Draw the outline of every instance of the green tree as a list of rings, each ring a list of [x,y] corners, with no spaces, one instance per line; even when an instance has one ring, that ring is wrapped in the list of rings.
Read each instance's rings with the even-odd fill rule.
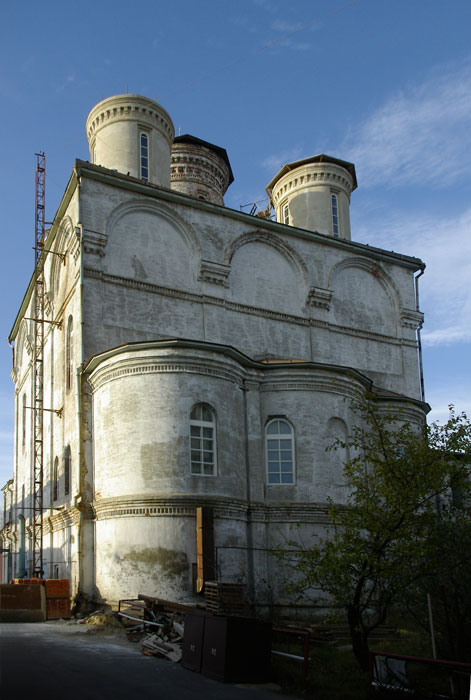
[[[354,409],[359,420],[346,442],[338,440],[333,448],[345,448],[350,456],[344,467],[345,479],[350,488],[346,504],[329,504],[329,523],[325,537],[312,547],[292,542],[280,553],[284,564],[296,567],[297,577],[290,585],[291,590],[301,595],[323,591],[331,608],[344,610],[348,622],[354,654],[361,667],[367,670],[369,653],[368,639],[372,630],[385,621],[388,611],[416,581],[433,573],[435,562],[430,560],[429,534],[438,517],[437,506],[449,502],[453,490],[460,489],[462,494],[467,486],[466,462],[471,463],[471,425],[465,414],[455,415],[452,407],[449,421],[445,425],[417,426],[405,420],[400,409],[391,406],[387,412],[378,408],[373,396],[356,402]]]
[[[417,580],[406,592],[402,605],[428,635],[430,631],[430,622],[428,602],[430,597],[433,619],[434,636],[438,658],[470,663],[471,659],[471,528],[467,512],[461,506],[448,508],[441,512],[436,524],[430,530],[426,546],[429,553],[430,569],[426,576]]]

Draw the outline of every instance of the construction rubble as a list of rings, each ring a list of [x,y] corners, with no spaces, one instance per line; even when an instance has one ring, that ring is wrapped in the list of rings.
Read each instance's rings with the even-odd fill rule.
[[[146,612],[146,620],[139,624],[126,627],[126,633],[130,641],[139,642],[142,653],[149,656],[162,656],[174,662],[179,662],[182,657],[182,651],[184,631],[184,620],[183,615],[179,613],[158,615],[150,610]]]

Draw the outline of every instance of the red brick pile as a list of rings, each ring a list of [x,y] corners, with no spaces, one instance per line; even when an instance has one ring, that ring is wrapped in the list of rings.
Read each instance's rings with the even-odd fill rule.
[[[34,578],[30,579],[13,579],[12,584],[40,584],[45,587],[46,599],[46,619],[69,619],[71,616],[70,590],[69,579],[45,579]]]

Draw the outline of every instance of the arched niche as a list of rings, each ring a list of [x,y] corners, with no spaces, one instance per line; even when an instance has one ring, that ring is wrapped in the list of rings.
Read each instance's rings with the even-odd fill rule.
[[[15,367],[25,369],[28,363],[27,351],[26,347],[27,343],[28,326],[27,322],[23,320],[20,325],[19,331],[15,341]]]
[[[399,296],[392,282],[383,269],[373,263],[359,258],[344,261],[335,267],[331,275],[329,287],[332,291],[332,303],[331,307],[334,322],[338,325],[360,330],[396,337],[398,330],[400,318],[400,305]]]
[[[348,437],[348,429],[345,421],[338,417],[331,417],[328,421],[326,426],[324,438],[325,450],[325,471],[324,476],[325,482],[326,496],[330,498],[335,502],[341,502],[345,501],[348,486],[345,479],[344,470],[345,465],[349,458],[349,450],[340,443],[347,443]]]
[[[112,212],[106,224],[106,234],[107,240],[103,268],[105,272],[121,277],[172,288],[191,290],[195,290],[201,255],[199,243],[191,227],[174,214],[158,204],[150,202],[132,201],[119,206]]]
[[[70,256],[66,255],[65,261],[62,256],[67,253],[67,251],[70,246],[70,239],[74,232],[74,226],[72,220],[69,216],[65,216],[61,222],[51,249],[52,254],[49,255],[50,263],[49,286],[48,292],[51,303],[55,303],[59,298],[64,296],[68,287],[68,277],[73,268],[71,263]]]
[[[229,283],[232,300],[239,303],[295,315],[304,315],[304,308],[307,291],[307,270],[300,256],[282,241],[272,235],[257,232],[244,235],[235,241],[227,252],[225,263],[231,265]]]

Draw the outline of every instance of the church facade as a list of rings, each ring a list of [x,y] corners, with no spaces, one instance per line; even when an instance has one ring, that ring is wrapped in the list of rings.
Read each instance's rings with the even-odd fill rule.
[[[425,268],[421,260],[350,241],[349,198],[357,183],[353,164],[323,154],[285,165],[266,188],[277,220],[225,208],[223,195],[234,177],[225,150],[190,135],[175,137],[171,118],[160,105],[139,95],[120,95],[100,102],[86,120],[91,162],[77,161],[44,246],[45,314],[43,378],[44,575],[71,578],[72,590],[109,604],[141,592],[183,602],[194,600],[205,577],[244,583],[249,600],[261,606],[288,603],[273,549],[293,536],[309,538],[325,525],[327,498],[342,502],[346,493],[342,470],[345,453],[325,450],[336,438],[345,438],[359,419],[351,410],[351,399],[372,390],[380,407],[395,402],[409,420],[420,423],[426,415],[417,342],[422,318],[417,302],[417,279]],[[31,417],[35,279],[33,275],[13,328],[15,401],[15,472],[9,487],[13,504],[2,532],[13,553],[11,576],[31,575],[31,494],[34,429]],[[205,522],[204,551],[197,543],[198,512]]]

